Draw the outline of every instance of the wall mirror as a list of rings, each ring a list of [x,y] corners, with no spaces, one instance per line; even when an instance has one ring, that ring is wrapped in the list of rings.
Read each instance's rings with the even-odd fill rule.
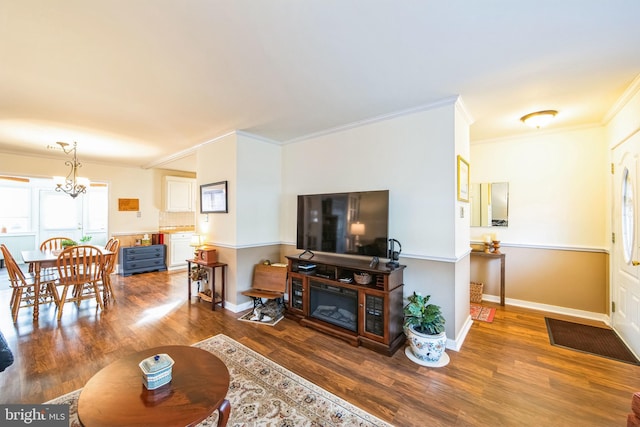
[[[470,190],[471,226],[478,227],[484,227],[499,226],[504,227],[508,226],[508,210],[509,188],[508,182],[500,182],[496,183],[472,183]]]

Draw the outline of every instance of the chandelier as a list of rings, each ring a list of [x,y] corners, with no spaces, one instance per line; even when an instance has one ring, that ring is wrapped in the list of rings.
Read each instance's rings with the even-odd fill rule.
[[[73,153],[73,160],[69,160],[65,161],[65,165],[69,166],[71,169],[66,177],[57,176],[53,178],[56,185],[56,191],[60,191],[69,194],[72,198],[76,198],[79,194],[86,193],[86,190],[89,184],[89,180],[86,178],[78,177],[78,169],[82,166],[77,159],[77,143],[73,142],[73,148],[67,149],[70,144],[63,142],[57,142],[65,154],[69,154]]]

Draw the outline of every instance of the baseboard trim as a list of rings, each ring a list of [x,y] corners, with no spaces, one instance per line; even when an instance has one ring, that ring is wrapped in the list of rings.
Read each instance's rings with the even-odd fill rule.
[[[472,321],[470,314],[466,319],[465,323],[462,327],[455,339],[447,339],[446,348],[452,350],[456,351],[460,351],[465,340],[473,324],[473,319]]]
[[[604,322],[604,323],[611,327],[611,321],[610,316],[604,313],[600,313],[581,310],[564,307],[538,303],[529,301],[507,298],[505,300],[505,304],[535,310],[548,312],[570,316]],[[498,296],[483,294],[483,300],[499,303],[500,299]]]
[[[253,308],[253,301],[248,301],[238,305],[225,301],[224,308],[236,313],[240,312]]]

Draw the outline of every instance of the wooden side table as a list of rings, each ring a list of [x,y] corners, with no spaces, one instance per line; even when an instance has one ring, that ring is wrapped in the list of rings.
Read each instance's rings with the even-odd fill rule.
[[[214,312],[217,304],[224,308],[226,281],[226,270],[227,264],[218,262],[207,264],[199,260],[193,259],[187,259],[188,289],[188,297],[190,302],[192,294],[191,287],[192,283],[191,270],[191,265],[194,264],[210,270],[212,293],[211,297],[208,296],[200,292],[197,296],[206,301],[210,301]],[[216,282],[216,271],[219,267],[221,270],[221,285],[220,298],[215,298]]]
[[[478,251],[471,251],[471,256],[475,256],[487,258],[500,259],[501,263],[500,274],[500,305],[503,306],[505,305],[505,253],[490,253]]]
[[[116,361],[102,369],[91,378],[80,393],[77,410],[80,423],[85,427],[108,427],[141,425],[157,427],[195,425],[204,420],[216,410],[219,410],[218,426],[222,427],[226,425],[230,414],[230,403],[226,398],[230,381],[228,369],[220,359],[208,351],[190,346],[162,346],[135,353]],[[138,364],[147,357],[164,353],[168,354],[175,362],[173,366],[171,382],[155,390],[147,390],[143,384],[141,371]]]

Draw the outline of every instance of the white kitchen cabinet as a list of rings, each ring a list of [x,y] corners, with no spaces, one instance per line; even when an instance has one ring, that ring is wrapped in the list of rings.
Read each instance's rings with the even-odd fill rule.
[[[193,233],[172,233],[165,236],[165,244],[167,244],[168,252],[168,258],[167,262],[170,269],[179,267],[186,266],[186,259],[192,259],[194,255],[194,247],[190,246],[191,240]]]
[[[168,212],[192,212],[196,210],[196,180],[192,178],[177,177],[171,176],[165,176],[165,210]]]

